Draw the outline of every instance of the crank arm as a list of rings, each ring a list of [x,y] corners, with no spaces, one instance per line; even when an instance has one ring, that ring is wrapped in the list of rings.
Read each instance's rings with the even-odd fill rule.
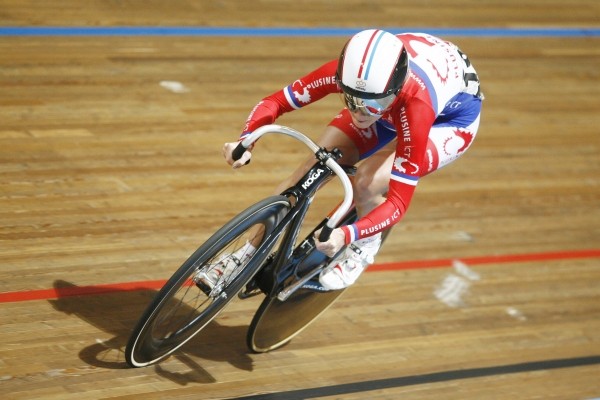
[[[309,273],[299,280],[293,284],[287,287],[277,294],[277,298],[281,301],[285,301],[295,292],[300,288],[307,282],[319,273],[321,272],[324,267],[324,264]]]

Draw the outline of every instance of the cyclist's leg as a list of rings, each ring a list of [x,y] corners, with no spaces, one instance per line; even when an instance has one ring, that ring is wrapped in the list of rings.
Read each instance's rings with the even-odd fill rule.
[[[328,125],[320,138],[316,142],[319,146],[330,150],[337,147],[342,153],[342,157],[338,162],[344,165],[353,165],[359,160],[360,156],[359,151],[355,143],[355,139],[349,135],[337,126]],[[315,158],[312,154],[303,162],[282,182],[276,188],[274,194],[280,194],[281,192],[297,182],[315,163]]]
[[[420,170],[426,175],[450,163],[460,157],[470,146],[476,135],[479,126],[480,116],[481,100],[477,97],[465,94],[456,97],[456,105],[452,104],[452,112],[448,113],[452,117],[436,122],[430,130],[426,155]],[[355,201],[359,217],[365,215],[384,201],[384,195],[388,189],[390,174],[394,158],[396,142],[394,129],[378,122],[375,126],[380,140],[380,145],[387,141],[383,147],[374,149],[374,153],[361,163],[354,180],[355,196]]]
[[[436,120],[429,134],[426,156],[423,161],[423,165],[419,166],[424,173],[420,176],[426,175],[449,164],[463,155],[471,145],[476,136],[480,122],[481,102],[481,98],[463,93],[456,96],[454,101],[450,102],[444,115]]]
[[[358,129],[351,123],[344,125],[344,118],[334,120],[333,124],[340,127],[356,144],[361,162],[354,179],[354,198],[359,218],[386,200],[384,196],[388,189],[391,168],[395,152],[396,142],[396,131],[388,122],[379,120],[366,129]],[[381,233],[373,236],[356,241],[350,246],[323,270],[319,277],[319,281],[324,288],[330,290],[341,289],[350,285],[355,281],[367,265],[373,262],[381,244]]]
[[[394,126],[385,120],[378,120],[366,129],[358,129],[352,124],[351,116],[349,115],[334,119],[331,124],[338,126],[355,144],[358,149],[361,162],[354,179],[354,196],[358,217],[365,215],[385,200],[384,196],[388,189],[390,175],[396,144],[396,132]]]
[[[396,141],[395,139],[378,150],[373,154],[361,162],[354,179],[354,198],[358,216],[360,217],[366,214],[385,201],[385,194],[388,192],[390,176],[396,148]]]
[[[381,141],[390,140],[387,144],[377,150],[365,160],[361,164],[354,179],[354,197],[359,217],[366,214],[383,202],[389,185],[390,173],[394,159],[396,142],[391,136],[391,130],[385,131],[386,127],[377,125],[378,135]],[[480,120],[479,112],[475,112],[465,118],[462,114],[457,119],[433,125],[430,131],[426,155],[420,170],[426,175],[458,159],[471,145],[477,133]],[[476,104],[480,104],[480,100],[473,100]]]

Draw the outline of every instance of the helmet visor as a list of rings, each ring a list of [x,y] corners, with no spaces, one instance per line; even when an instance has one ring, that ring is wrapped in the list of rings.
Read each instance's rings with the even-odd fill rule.
[[[385,97],[376,99],[364,99],[350,95],[346,93],[342,93],[341,96],[345,106],[349,111],[354,112],[358,111],[365,115],[372,116],[382,116],[390,107],[396,98],[396,94],[391,94]]]

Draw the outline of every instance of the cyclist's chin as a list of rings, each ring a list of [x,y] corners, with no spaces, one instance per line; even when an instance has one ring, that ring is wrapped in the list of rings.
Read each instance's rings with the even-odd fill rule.
[[[377,121],[380,117],[378,116],[373,116],[357,115],[353,113],[351,113],[352,121],[355,126],[360,129],[365,129],[367,128]]]

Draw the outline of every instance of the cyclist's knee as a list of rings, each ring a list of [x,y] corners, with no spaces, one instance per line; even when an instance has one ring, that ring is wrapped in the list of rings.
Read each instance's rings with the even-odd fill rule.
[[[370,202],[377,198],[379,198],[387,192],[389,183],[389,175],[388,175],[367,169],[358,168],[356,175],[353,182],[355,195],[355,200],[357,204],[365,204]]]
[[[363,162],[358,169],[354,181],[355,196],[357,204],[366,204],[373,201],[377,202],[389,189],[390,172],[394,157],[394,146],[390,144]]]
[[[323,147],[329,150],[336,148],[342,152],[342,158],[338,162],[345,165],[353,165],[359,160],[360,156],[358,148],[356,144],[351,137],[337,127],[329,125],[325,130],[324,134],[318,141],[319,146]]]

